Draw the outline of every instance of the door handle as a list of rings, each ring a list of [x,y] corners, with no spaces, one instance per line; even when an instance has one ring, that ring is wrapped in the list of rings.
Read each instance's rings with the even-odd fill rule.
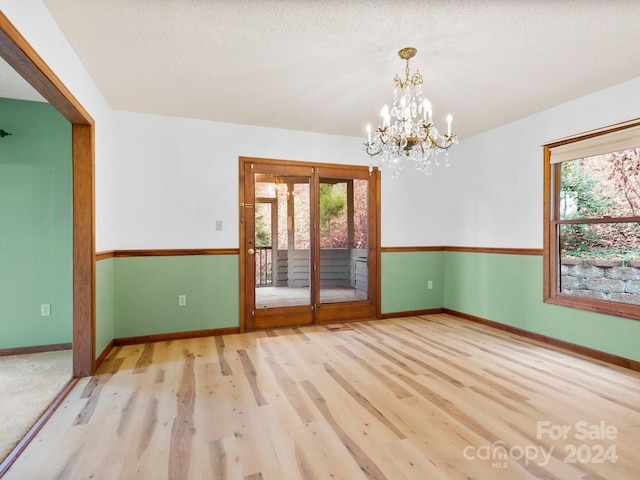
[[[255,252],[253,248],[249,248],[247,251],[248,254],[250,255],[254,255]]]

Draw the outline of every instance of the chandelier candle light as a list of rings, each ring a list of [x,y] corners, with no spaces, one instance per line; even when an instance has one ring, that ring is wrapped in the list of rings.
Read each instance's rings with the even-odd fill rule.
[[[392,109],[385,104],[381,110],[382,124],[372,133],[371,125],[367,125],[368,140],[363,150],[370,156],[369,171],[373,171],[373,157],[380,155],[379,166],[386,166],[392,170],[392,177],[396,177],[403,168],[407,159],[415,162],[416,169],[428,175],[432,174],[432,163],[438,166],[440,162],[438,156],[440,152],[445,152],[445,165],[449,165],[448,158],[449,148],[458,143],[457,136],[451,134],[452,115],[447,115],[447,131],[446,135],[439,132],[432,122],[432,107],[428,99],[423,98],[422,91],[423,77],[417,70],[410,78],[409,69],[409,61],[418,51],[414,48],[408,47],[397,52],[401,59],[406,60],[406,74],[404,82],[396,75],[394,79],[395,86]]]

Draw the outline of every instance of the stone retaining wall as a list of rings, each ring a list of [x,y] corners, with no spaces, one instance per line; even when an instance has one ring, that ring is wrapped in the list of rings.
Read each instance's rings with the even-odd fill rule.
[[[568,257],[561,257],[561,289],[563,293],[584,297],[607,300],[640,305],[640,259],[622,260]]]

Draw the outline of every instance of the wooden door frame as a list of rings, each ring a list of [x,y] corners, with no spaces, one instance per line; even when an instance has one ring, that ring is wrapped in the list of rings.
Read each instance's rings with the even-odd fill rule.
[[[239,272],[240,332],[246,331],[245,307],[246,303],[246,282],[244,265],[246,254],[244,246],[245,232],[245,226],[242,220],[245,215],[245,182],[249,180],[245,178],[245,163],[265,163],[282,165],[284,167],[289,166],[315,168],[319,168],[322,176],[323,169],[345,169],[357,167],[352,165],[320,163],[248,157],[239,157],[239,247]],[[369,275],[372,286],[369,291],[375,296],[374,300],[375,318],[381,318],[381,276],[380,272],[381,258],[381,250],[380,246],[381,230],[380,224],[381,208],[380,197],[381,189],[380,185],[381,177],[380,172],[377,168],[370,172],[370,177],[373,181],[369,190],[370,194],[375,196],[374,200],[369,199],[369,204],[373,204],[374,212],[369,212],[370,229],[373,233],[374,238],[370,238],[370,254],[374,258],[372,269]]]
[[[378,169],[367,173],[367,167],[363,166],[343,165],[315,164],[315,174],[320,186],[322,178],[358,179],[365,180],[359,175],[368,174],[368,228],[370,234],[368,240],[368,300],[339,303],[320,303],[320,289],[316,292],[318,296],[315,323],[320,324],[334,323],[367,318],[379,318],[380,306],[380,247],[379,226],[380,220],[379,197],[379,187],[380,173]],[[319,267],[314,274],[319,286],[322,267]],[[320,265],[320,245],[317,245],[314,254]],[[317,219],[320,214],[319,199],[316,199],[315,206]],[[353,175],[354,170],[359,173]]]
[[[247,303],[247,292],[255,290],[255,279],[247,275],[246,266],[250,259],[247,250],[255,247],[255,243],[249,243],[249,239],[255,240],[255,225],[253,221],[255,214],[255,204],[254,183],[252,171],[261,175],[284,175],[308,184],[312,193],[311,184],[314,170],[313,165],[307,162],[287,162],[241,157],[239,163],[240,168],[243,172],[240,195],[240,246],[239,251],[240,257],[241,331],[283,326],[285,324],[296,325],[313,324],[313,299],[307,304],[273,308],[266,310],[253,308],[249,309]],[[314,291],[314,278],[310,277],[310,292]],[[310,221],[314,222],[314,213],[313,209],[310,213]],[[310,257],[313,247],[313,238],[311,238]],[[248,195],[252,197],[249,204],[247,200]],[[311,196],[310,203],[315,200]],[[251,222],[245,220],[252,217]]]
[[[73,367],[73,377],[91,376],[95,370],[95,190],[94,184],[95,178],[94,164],[95,160],[95,123],[90,115],[3,13],[0,11],[0,56],[72,124],[73,204],[73,326],[72,331]]]

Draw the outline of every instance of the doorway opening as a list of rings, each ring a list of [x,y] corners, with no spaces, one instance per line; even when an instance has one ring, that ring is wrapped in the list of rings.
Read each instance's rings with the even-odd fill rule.
[[[73,216],[73,331],[72,335],[73,355],[73,377],[79,377],[93,375],[95,364],[95,243],[94,220],[94,120],[4,14],[0,13],[0,56],[72,124]]]
[[[72,351],[73,377],[93,375],[95,367],[95,244],[94,221],[94,121],[90,115],[2,12],[0,12],[0,56],[41,95],[72,124],[71,132],[72,140],[73,240],[72,260],[73,264],[73,306]],[[31,429],[26,436],[0,465],[0,477],[4,474],[46,421],[47,413],[58,406],[73,383],[69,383],[41,418]]]

